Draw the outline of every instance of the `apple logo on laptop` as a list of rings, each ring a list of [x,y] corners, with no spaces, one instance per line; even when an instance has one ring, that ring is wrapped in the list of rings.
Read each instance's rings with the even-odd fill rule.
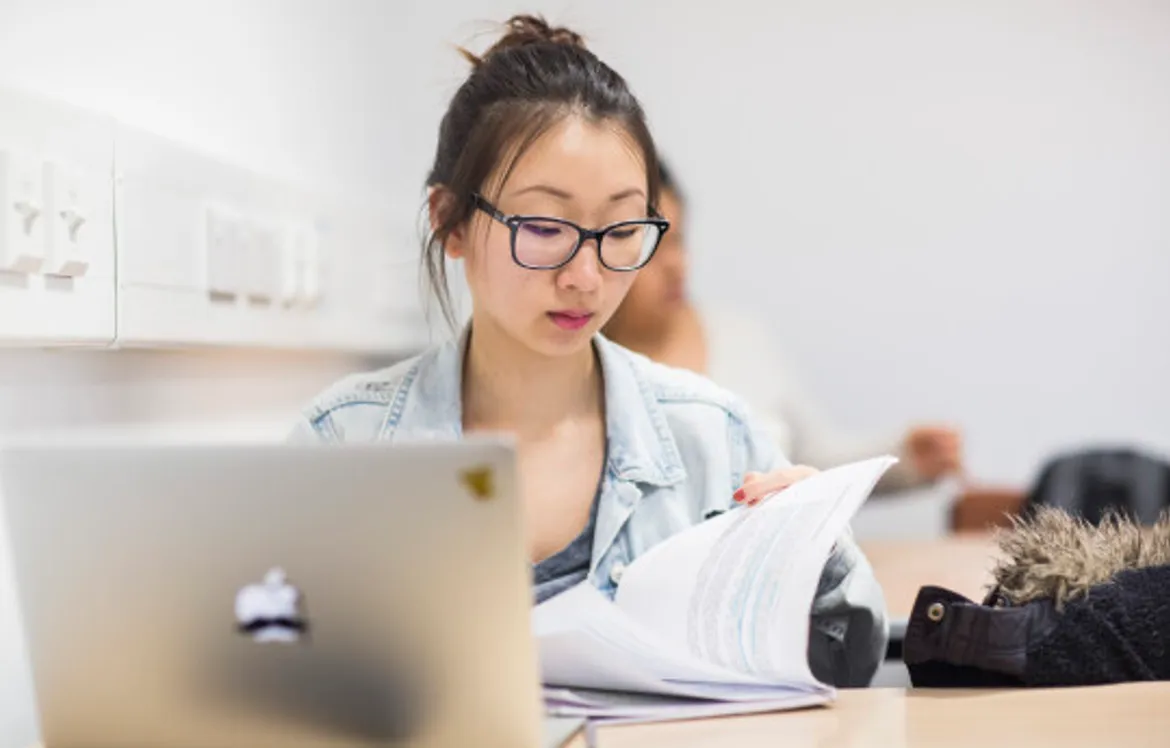
[[[251,636],[255,642],[296,643],[308,630],[308,625],[302,614],[302,595],[296,587],[289,583],[283,568],[274,568],[266,573],[263,583],[247,585],[236,594],[235,611],[239,632]]]

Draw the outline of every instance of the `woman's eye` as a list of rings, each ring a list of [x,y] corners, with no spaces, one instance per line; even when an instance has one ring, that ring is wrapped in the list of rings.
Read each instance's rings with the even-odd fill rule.
[[[522,228],[525,232],[539,238],[552,238],[561,234],[564,228],[556,225],[546,224],[524,223]]]
[[[621,229],[617,229],[609,232],[609,236],[621,240],[631,238],[637,233],[638,229],[634,228],[623,228]]]

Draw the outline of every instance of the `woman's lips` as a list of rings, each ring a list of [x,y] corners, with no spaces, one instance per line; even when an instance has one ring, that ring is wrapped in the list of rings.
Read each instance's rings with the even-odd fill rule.
[[[581,311],[557,311],[555,312],[549,312],[548,315],[552,322],[562,329],[569,330],[578,330],[586,326],[593,317],[593,313]]]

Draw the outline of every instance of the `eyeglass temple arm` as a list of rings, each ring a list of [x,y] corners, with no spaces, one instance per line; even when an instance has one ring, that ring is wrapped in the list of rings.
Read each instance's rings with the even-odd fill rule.
[[[503,223],[508,223],[512,217],[503,213],[479,193],[472,193],[472,199],[476,206],[487,213],[493,218]]]

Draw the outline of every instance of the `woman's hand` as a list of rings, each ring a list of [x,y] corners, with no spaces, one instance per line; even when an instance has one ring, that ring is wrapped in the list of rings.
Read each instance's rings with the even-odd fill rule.
[[[765,473],[750,472],[745,475],[744,485],[734,494],[733,498],[737,503],[749,506],[754,506],[769,495],[776,492],[781,491],[795,483],[819,472],[816,468],[801,465]]]
[[[948,427],[932,426],[922,426],[911,429],[904,438],[903,449],[904,454],[916,474],[926,481],[935,481],[947,475],[956,474],[962,472],[961,442],[959,431]]]

